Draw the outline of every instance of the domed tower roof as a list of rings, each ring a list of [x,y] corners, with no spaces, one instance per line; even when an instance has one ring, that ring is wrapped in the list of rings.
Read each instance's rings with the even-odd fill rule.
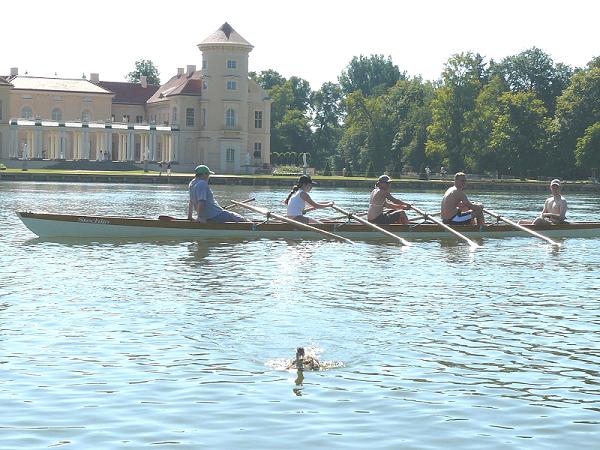
[[[208,47],[217,46],[223,46],[245,48],[249,51],[254,47],[238,33],[226,21],[221,27],[201,42],[198,46],[200,50]]]

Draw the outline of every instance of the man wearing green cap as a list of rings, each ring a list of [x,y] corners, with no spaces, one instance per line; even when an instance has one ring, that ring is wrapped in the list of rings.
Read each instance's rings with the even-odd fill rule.
[[[201,223],[211,222],[215,223],[234,222],[243,222],[249,220],[233,212],[227,211],[220,207],[214,198],[213,193],[208,184],[209,179],[211,174],[215,174],[205,165],[198,165],[195,170],[195,177],[189,182],[189,191],[188,220],[193,220],[193,212],[196,211],[197,217],[197,221]]]

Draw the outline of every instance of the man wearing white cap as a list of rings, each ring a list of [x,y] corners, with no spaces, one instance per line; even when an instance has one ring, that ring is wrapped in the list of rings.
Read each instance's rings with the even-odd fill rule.
[[[564,223],[567,211],[567,201],[561,194],[561,183],[559,179],[553,179],[550,184],[550,189],[553,195],[545,201],[543,210],[541,215],[534,220],[533,224],[536,225],[545,226]]]

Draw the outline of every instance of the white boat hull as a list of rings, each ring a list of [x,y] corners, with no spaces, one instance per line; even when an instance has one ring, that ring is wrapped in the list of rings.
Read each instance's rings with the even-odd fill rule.
[[[234,238],[247,239],[274,238],[321,238],[321,235],[310,231],[297,229],[287,224],[271,222],[212,224],[201,224],[184,220],[165,220],[136,218],[49,214],[24,212],[18,212],[18,216],[33,233],[42,238],[121,238],[144,239],[160,238],[177,239]],[[385,229],[406,239],[456,239],[452,234],[435,224],[423,223],[417,223],[410,225],[387,225]],[[590,222],[583,222],[553,226],[549,228],[529,227],[549,237],[559,238],[568,237],[600,237],[600,223]],[[364,225],[344,222],[332,222],[318,225],[321,229],[352,239],[386,239],[385,235]],[[530,235],[504,224],[492,224],[481,230],[475,226],[461,226],[455,228],[461,233],[470,238],[509,237]]]

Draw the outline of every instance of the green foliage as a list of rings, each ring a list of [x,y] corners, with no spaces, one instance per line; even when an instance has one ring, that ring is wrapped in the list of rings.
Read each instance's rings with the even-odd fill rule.
[[[535,47],[505,58],[498,64],[492,66],[491,71],[502,76],[512,92],[535,92],[544,103],[549,111],[553,114],[555,107],[556,99],[566,87],[573,72],[571,68],[563,64],[555,64],[549,55]]]
[[[303,173],[303,169],[301,167],[294,165],[281,165],[283,166],[279,166],[273,171],[273,175],[296,175],[301,174]]]
[[[367,169],[365,173],[365,177],[370,178],[375,178],[375,169],[374,165],[372,161],[370,161],[367,167]]]
[[[324,176],[332,176],[332,170],[331,172],[330,162],[328,161],[327,160],[323,173]]]
[[[402,163],[398,161],[396,161],[393,166],[392,171],[391,169],[390,175],[392,179],[397,179],[401,178],[402,174],[402,170],[403,168]]]
[[[159,72],[157,68],[151,60],[142,59],[135,62],[135,69],[131,72],[127,74],[126,78],[129,82],[134,83],[139,83],[141,76],[147,76],[147,83],[151,85],[160,85],[160,76]]]
[[[556,133],[555,150],[552,156],[553,166],[549,168],[561,176],[573,176],[575,172],[575,150],[578,140],[584,136],[589,127],[600,121],[600,72],[600,68],[591,68],[577,73],[572,77],[570,85],[557,100],[557,107],[553,126]]]
[[[576,162],[579,167],[592,168],[600,168],[600,121],[587,128],[583,136],[577,140],[575,151]]]
[[[341,123],[344,112],[343,99],[342,91],[338,85],[333,83],[324,83],[319,91],[313,92],[311,99],[313,114],[312,127],[314,128],[313,139],[313,156],[315,164],[323,164],[326,159],[334,155],[336,151],[343,132]]]
[[[389,55],[386,60],[383,55],[371,55],[368,57],[361,55],[358,57],[354,57],[339,77],[339,82],[343,92],[347,95],[359,91],[366,97],[384,94],[386,90],[395,85],[398,80],[406,78],[406,74],[400,72],[398,66],[394,65]]]

